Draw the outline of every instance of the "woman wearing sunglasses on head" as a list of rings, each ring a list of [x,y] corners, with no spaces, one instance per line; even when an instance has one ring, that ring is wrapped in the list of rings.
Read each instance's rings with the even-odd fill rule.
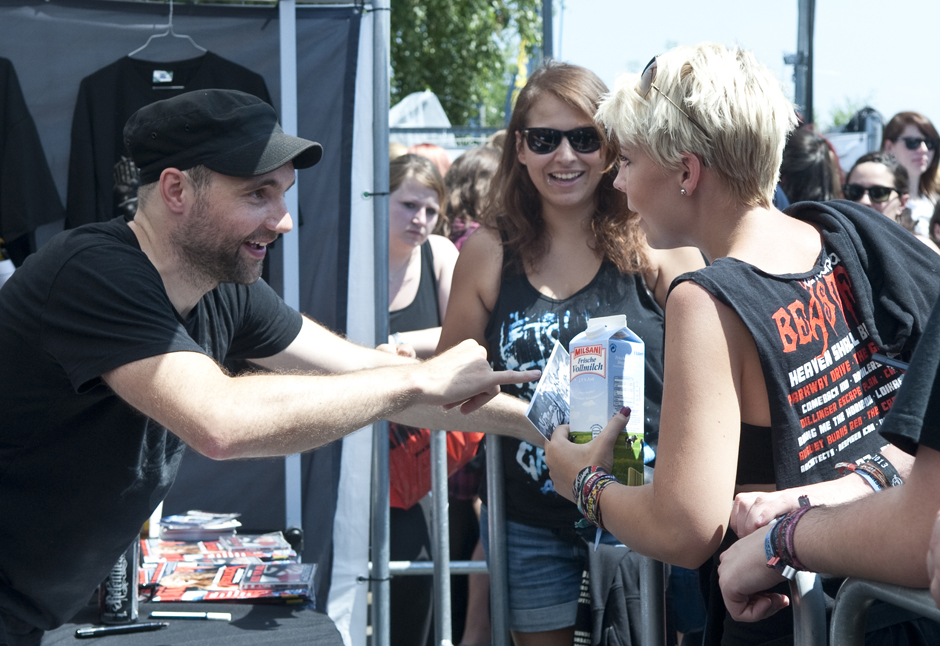
[[[940,253],[940,248],[929,237],[916,233],[915,224],[906,205],[909,199],[909,177],[906,169],[893,154],[884,152],[872,152],[864,155],[857,160],[847,175],[843,193],[846,199],[868,206],[902,225],[935,252]]]
[[[882,150],[893,154],[906,169],[909,175],[910,199],[908,205],[915,224],[915,232],[926,237],[929,233],[927,228],[940,192],[940,172],[938,166],[937,146],[940,142],[940,136],[931,121],[922,114],[910,111],[897,113],[888,123],[883,130]]]
[[[655,479],[648,485],[627,487],[608,476],[584,476],[598,467],[610,470],[612,445],[625,421],[617,415],[591,444],[575,445],[566,440],[567,428],[561,425],[546,446],[546,457],[557,492],[579,500],[589,519],[603,526],[633,550],[688,569],[714,563],[724,540],[749,533],[783,513],[797,510],[804,494],[813,505],[851,500],[874,490],[860,474],[839,478],[838,462],[848,470],[872,455],[885,473],[908,474],[911,460],[874,433],[892,402],[898,374],[871,359],[873,350],[909,356],[940,290],[940,268],[940,257],[909,241],[907,232],[847,201],[804,202],[791,206],[785,214],[771,206],[784,146],[795,123],[793,107],[771,72],[748,51],[711,44],[678,48],[653,59],[641,75],[622,76],[613,94],[602,103],[596,118],[620,147],[620,170],[614,185],[624,193],[653,249],[695,245],[711,264],[675,280],[666,305],[663,399]],[[773,625],[737,623],[726,617],[712,576],[707,634],[728,644],[765,644],[792,634],[792,617],[771,617]],[[799,565],[774,552],[774,564]],[[575,479],[585,484],[573,492]]]
[[[630,327],[647,342],[646,431],[654,440],[658,429],[663,312],[666,291],[673,277],[704,265],[700,254],[694,249],[655,251],[647,246],[623,195],[613,188],[615,150],[592,120],[606,87],[590,70],[550,61],[532,75],[518,98],[508,127],[506,143],[494,183],[494,196],[481,228],[466,241],[459,256],[439,350],[471,337],[487,347],[492,365],[543,367],[557,340],[567,348],[569,341],[586,328],[587,318],[626,313]],[[572,645],[586,546],[573,527],[580,516],[575,506],[554,492],[541,447],[512,440],[502,445],[506,500],[510,624],[516,644]],[[535,383],[507,391],[530,400]],[[487,512],[483,512],[481,538],[487,542]]]

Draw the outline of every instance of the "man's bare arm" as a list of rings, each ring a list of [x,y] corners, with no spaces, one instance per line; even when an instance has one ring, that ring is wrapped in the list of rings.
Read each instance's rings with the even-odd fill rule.
[[[930,581],[925,561],[940,501],[940,452],[921,446],[907,482],[846,504],[810,510],[799,520],[794,535],[795,551],[800,561],[811,571],[843,576],[852,576],[913,587],[926,587]],[[762,592],[782,579],[779,575],[765,567],[764,537],[768,529],[762,529],[736,543],[722,555],[719,570],[721,591],[732,617],[739,620],[756,621],[772,614],[784,605],[778,595],[767,595]]]
[[[300,332],[286,349],[270,357],[251,360],[254,364],[274,372],[312,372],[328,374],[338,374],[371,368],[416,364],[415,360],[359,345],[339,336],[312,320],[305,317]]]
[[[407,365],[362,369],[333,376],[266,374],[229,377],[211,359],[198,353],[180,352],[161,355],[126,364],[102,376],[111,388],[131,405],[170,430],[199,452],[216,459],[281,455],[308,450],[335,440],[347,433],[412,406],[442,407],[463,404],[463,410],[472,410],[498,395],[500,384],[517,383],[537,378],[538,372],[493,372],[487,363],[484,349],[470,340],[429,361],[418,363],[373,350],[355,351],[352,359],[381,362],[409,361]],[[353,362],[330,359],[319,363],[321,368],[348,366]]]
[[[526,417],[527,403],[517,398],[504,394],[500,394],[478,410],[467,415],[454,408],[446,410],[442,407],[417,404],[388,417],[392,421],[417,427],[472,432],[483,432],[514,437],[536,446],[543,446],[544,438]]]

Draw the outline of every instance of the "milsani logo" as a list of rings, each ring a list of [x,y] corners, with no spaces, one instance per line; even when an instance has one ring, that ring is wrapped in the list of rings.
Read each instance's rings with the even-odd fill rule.
[[[605,344],[594,344],[596,345],[580,346],[575,347],[571,356],[571,370],[570,377],[573,381],[575,377],[586,374],[596,374],[603,378],[606,378],[606,363],[604,360]]]

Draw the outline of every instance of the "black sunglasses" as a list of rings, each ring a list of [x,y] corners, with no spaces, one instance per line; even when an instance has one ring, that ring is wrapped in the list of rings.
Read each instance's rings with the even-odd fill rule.
[[[696,121],[690,114],[671,99],[658,87],[654,84],[657,68],[657,58],[655,55],[647,65],[642,74],[640,82],[636,89],[640,96],[646,99],[650,89],[655,89],[658,93],[683,114],[688,118],[691,123],[695,126],[707,137],[709,137],[708,133],[705,128]]]
[[[857,202],[867,192],[870,198],[873,203],[882,203],[887,202],[890,198],[892,193],[896,192],[896,188],[875,185],[875,186],[866,187],[859,184],[851,183],[843,185],[843,193],[846,199]]]
[[[565,131],[549,128],[527,128],[522,131],[529,149],[535,154],[548,154],[555,150],[561,143],[563,138],[567,138],[572,149],[577,153],[586,154],[595,152],[601,148],[601,137],[595,128],[588,126]]]
[[[916,150],[924,143],[928,151],[932,151],[936,149],[937,145],[937,141],[935,140],[922,137],[912,137],[909,136],[905,137],[897,137],[894,141],[902,140],[908,150]]]

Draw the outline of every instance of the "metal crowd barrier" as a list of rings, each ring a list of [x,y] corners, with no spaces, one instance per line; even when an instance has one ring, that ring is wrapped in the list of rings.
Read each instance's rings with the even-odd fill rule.
[[[815,573],[799,571],[790,583],[791,606],[793,610],[794,638],[794,646],[827,646],[825,598],[820,578]]]
[[[446,436],[444,431],[433,431],[431,436],[432,504],[432,561],[421,562],[405,561],[389,561],[385,572],[391,576],[434,576],[434,624],[435,645],[451,646],[453,642],[451,617],[450,575],[490,573],[490,616],[493,646],[511,646],[509,623],[508,590],[503,474],[502,469],[502,446],[497,436],[486,436],[486,472],[488,495],[489,541],[489,564],[483,561],[451,561],[449,546],[449,504],[447,474]],[[644,621],[641,627],[642,646],[662,646],[666,643],[665,622],[665,571],[663,563],[645,558],[640,571],[641,597],[641,611]]]
[[[798,572],[796,577],[790,584],[791,598],[794,614],[794,646],[826,646],[828,641],[829,646],[862,646],[865,642],[865,632],[867,613],[874,601],[880,600],[940,623],[940,612],[929,591],[853,578],[846,579],[837,593],[828,634],[826,628],[825,601],[820,580],[817,575],[806,572]]]
[[[830,631],[831,646],[860,646],[864,643],[866,616],[871,604],[877,599],[910,611],[940,623],[940,612],[928,590],[911,588],[859,579],[849,578],[841,586],[835,600]]]

